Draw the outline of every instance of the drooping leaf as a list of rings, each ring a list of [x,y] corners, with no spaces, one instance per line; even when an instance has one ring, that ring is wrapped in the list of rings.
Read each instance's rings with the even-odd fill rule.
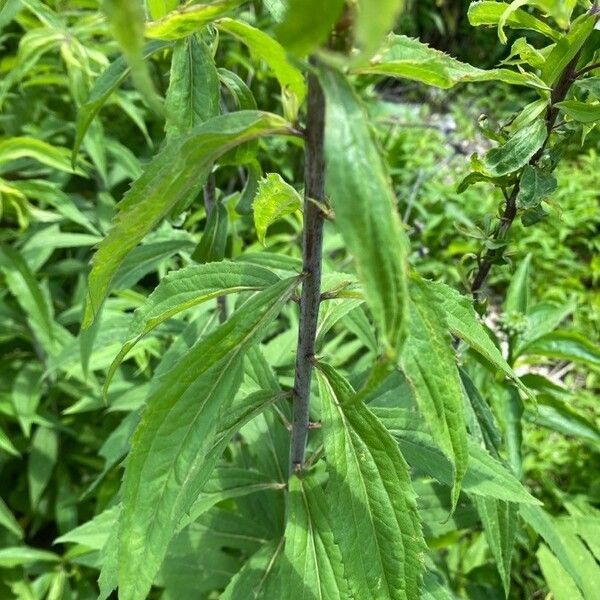
[[[44,141],[29,137],[21,136],[19,137],[11,137],[0,141],[0,164],[24,158],[31,159],[57,170],[73,173],[84,174],[81,170],[73,168],[69,159],[69,153],[67,149],[62,147],[54,146]]]
[[[113,227],[100,245],[92,262],[93,267],[89,277],[89,293],[83,324],[84,328],[89,326],[103,302],[114,274],[125,257],[150,230],[180,201],[188,197],[192,191],[199,190],[208,175],[213,162],[222,154],[237,145],[260,136],[289,133],[288,124],[278,116],[267,113],[243,111],[216,117],[197,127],[188,134],[175,139],[164,148],[150,164],[144,173],[133,185],[121,202]]]
[[[600,346],[595,344],[585,337],[578,333],[573,331],[556,331],[541,337],[522,348],[520,355],[534,355],[571,361],[592,366],[600,366]]]
[[[262,31],[238,20],[224,18],[217,21],[217,28],[233,36],[249,48],[250,52],[256,60],[264,60],[273,72],[281,86],[285,114],[287,118],[293,121],[296,117],[299,108],[306,95],[306,85],[303,73],[292,63],[288,60],[284,48],[274,39]]]
[[[377,418],[362,402],[348,383],[329,366],[320,363],[318,373],[319,390],[322,403],[322,425],[329,478],[327,497],[331,512],[331,527],[343,559],[345,572],[351,591],[356,597],[378,599],[382,597],[407,600],[418,597],[421,577],[424,546],[416,504],[407,466],[396,444]]]
[[[494,557],[503,585],[506,598],[509,594],[511,579],[511,564],[518,526],[518,516],[519,504],[483,497],[476,497],[477,509],[481,518],[486,539]]]
[[[102,0],[101,6],[103,11],[106,15],[111,26],[113,36],[117,41],[131,70],[133,80],[148,105],[158,114],[162,114],[162,99],[158,96],[143,55],[144,47],[144,27],[145,17],[143,0]]]
[[[165,40],[176,40],[184,38],[198,32],[207,24],[230,12],[245,0],[216,0],[209,3],[198,3],[182,7],[169,13],[159,20],[147,23],[145,31],[145,35],[150,38]]]
[[[127,335],[127,339],[112,364],[106,378],[105,388],[106,390],[116,369],[126,355],[140,339],[166,320],[175,316],[181,312],[214,298],[232,293],[260,290],[276,283],[279,279],[272,272],[259,266],[228,262],[215,264],[191,265],[182,269],[170,272],[166,275],[141,307],[136,310]]]
[[[344,4],[343,0],[334,0],[324,3],[319,0],[288,0],[285,15],[283,20],[276,29],[277,38],[288,51],[301,56],[306,56],[326,41],[334,26],[341,14]],[[315,19],[317,13],[319,18]]]
[[[6,504],[2,498],[0,498],[0,525],[9,531],[20,539],[24,538],[24,533],[20,525],[9,508]]]
[[[451,505],[455,507],[459,497],[462,479],[467,469],[468,457],[466,423],[464,411],[464,392],[460,379],[450,337],[445,326],[445,315],[439,308],[436,297],[420,280],[411,281],[408,335],[403,347],[401,358],[402,369],[413,391],[419,407],[431,430],[434,440],[440,447],[453,465],[455,471]]]
[[[133,438],[123,484],[123,509],[119,523],[119,594],[125,600],[144,599],[165,555],[166,547],[180,521],[196,499],[210,473],[214,463],[207,459],[206,452],[215,444],[221,414],[226,414],[241,380],[241,363],[244,351],[258,341],[296,288],[299,279],[293,278],[274,285],[250,299],[223,324],[196,344],[162,379],[148,398],[147,407]]]
[[[56,554],[52,552],[26,546],[20,546],[16,547],[8,547],[0,549],[0,567],[8,569],[21,566],[28,565],[38,562],[56,562],[60,561],[60,557]]]
[[[206,224],[201,239],[192,256],[194,260],[200,263],[208,263],[218,261],[222,261],[225,256],[229,226],[229,220],[227,208],[219,200],[210,210]]]
[[[259,241],[264,245],[266,233],[269,226],[282,217],[292,214],[301,209],[303,204],[301,197],[295,189],[283,180],[279,174],[275,173],[269,173],[263,179],[259,181],[258,190],[253,203],[253,209],[254,221]]]
[[[332,69],[322,70],[321,79],[326,98],[327,114],[325,135],[327,187],[335,215],[335,222],[355,262],[359,277],[364,287],[366,300],[388,351],[392,353],[397,351],[405,323],[407,288],[407,262],[408,242],[396,210],[396,201],[389,177],[371,133],[363,107],[345,77]]]
[[[85,103],[78,109],[75,140],[71,156],[72,165],[74,164],[84,137],[94,118],[99,112],[111,95],[129,75],[131,70],[125,59],[120,57],[113,62],[100,76],[95,82]],[[142,58],[147,59],[155,53],[170,46],[169,42],[153,41],[144,46],[142,53]]]
[[[166,120],[165,127],[168,137],[174,137],[187,133],[196,126],[219,114],[220,95],[219,90],[219,78],[211,51],[206,42],[199,35],[192,35],[176,42],[173,52],[168,90],[166,95],[165,108]]]
[[[326,497],[314,476],[302,477],[293,474],[289,481],[287,523],[285,533],[285,551],[279,576],[281,588],[292,598],[303,600],[345,598],[349,596],[348,587],[344,574],[341,552],[335,542],[330,523],[330,513]]]
[[[493,26],[498,24],[510,5],[506,2],[488,1],[481,1],[479,2],[472,2],[469,7],[468,14],[469,21],[471,25],[476,26],[488,25]],[[551,28],[548,24],[532,15],[522,9],[518,8],[510,13],[505,22],[506,26],[516,29],[522,29],[534,31],[542,34],[556,41],[561,37],[560,33]]]
[[[576,19],[571,25],[570,31],[564,36],[559,39],[547,58],[541,73],[541,77],[546,84],[550,86],[554,85],[569,63],[575,58],[594,29],[598,18],[595,15],[585,14]]]
[[[546,124],[543,119],[538,119],[529,125],[518,131],[502,146],[489,150],[483,161],[483,166],[487,174],[496,177],[500,177],[514,172],[525,166],[528,162],[542,146],[547,136]]]
[[[378,74],[417,81],[444,89],[450,88],[460,83],[494,81],[498,81],[512,85],[524,86],[536,88],[545,88],[544,83],[533,75],[502,68],[484,70],[462,62],[415,39],[400,35],[391,35],[381,52],[371,60],[368,65],[360,67],[359,73]]]
[[[555,106],[559,107],[562,112],[573,120],[586,124],[590,124],[600,120],[600,104],[592,104],[588,102],[583,102],[576,100],[569,100],[557,103]]]

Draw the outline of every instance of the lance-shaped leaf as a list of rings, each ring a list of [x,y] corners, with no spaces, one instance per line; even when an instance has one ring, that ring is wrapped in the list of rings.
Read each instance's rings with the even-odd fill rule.
[[[506,598],[509,594],[511,577],[510,573],[512,556],[518,527],[518,517],[519,505],[490,498],[476,497],[476,504],[483,526],[486,539],[494,557],[503,585]]]
[[[145,33],[148,38],[167,40],[177,40],[193,34],[199,31],[207,24],[223,16],[242,4],[244,0],[216,0],[210,3],[198,3],[186,6],[169,13],[159,20],[147,23]]]
[[[180,521],[198,496],[214,464],[208,452],[217,440],[219,422],[229,409],[241,380],[243,354],[248,347],[259,340],[297,286],[298,277],[279,282],[248,300],[229,320],[197,343],[161,380],[150,395],[140,423],[133,437],[123,483],[123,509],[119,523],[119,596],[125,600],[144,600],[165,555],[166,548]]]
[[[379,47],[383,39],[394,27],[395,21],[405,4],[404,0],[379,0],[377,3],[370,0],[357,0],[358,7],[355,26],[357,42],[361,50],[361,58],[369,58]]]
[[[474,26],[497,25],[510,6],[507,2],[487,1],[472,2],[468,11],[468,16],[470,24]],[[506,18],[505,25],[515,29],[521,29],[534,31],[542,34],[556,41],[562,37],[560,33],[551,28],[548,24],[520,8],[511,12]]]
[[[407,290],[407,254],[408,242],[396,210],[396,201],[388,174],[373,138],[364,109],[345,77],[337,71],[326,69],[320,75],[326,98],[326,136],[327,186],[335,216],[335,221],[355,262],[359,277],[363,284],[367,303],[373,315],[376,324],[389,350],[396,351],[403,332]]]
[[[179,0],[147,0],[147,4],[150,16],[153,19],[158,19],[162,17],[170,11],[175,9],[179,4]]]
[[[93,267],[89,277],[89,292],[83,325],[88,328],[104,300],[115,272],[128,254],[147,233],[178,204],[203,185],[215,160],[225,152],[242,143],[265,135],[290,133],[289,125],[278,115],[254,111],[242,111],[216,117],[199,126],[186,135],[174,139],[157,155],[140,178],[134,183],[121,202],[112,229],[100,245],[93,259]]]
[[[600,366],[600,346],[594,343],[584,336],[574,331],[556,331],[541,337],[524,347],[521,351],[521,355],[535,355],[542,356],[575,362],[592,366]]]
[[[93,120],[112,94],[130,74],[131,70],[124,57],[119,57],[96,80],[85,103],[78,109],[75,139],[71,157],[72,165],[75,161],[80,147],[86,133]],[[153,41],[145,45],[142,54],[143,59],[147,59],[153,54],[171,45],[167,42]]]
[[[219,29],[233,36],[249,48],[250,52],[256,60],[264,60],[273,72],[282,87],[282,99],[284,103],[285,113],[288,118],[294,119],[298,109],[306,94],[306,85],[303,72],[288,60],[285,50],[278,42],[262,31],[238,20],[223,18],[216,23]]]
[[[57,170],[69,172],[73,172],[83,175],[82,171],[73,168],[69,160],[69,151],[65,148],[54,146],[43,141],[28,137],[23,136],[6,138],[0,142],[0,165],[6,162],[12,161],[24,158],[28,158]]]
[[[583,102],[576,100],[568,100],[556,104],[565,115],[576,121],[586,124],[590,124],[600,120],[600,103],[592,104],[588,102]]]
[[[219,114],[220,91],[219,78],[212,53],[206,42],[200,36],[192,35],[177,42],[174,48],[169,83],[165,105],[166,120],[165,127],[168,137],[173,137],[187,133],[194,127]]]
[[[188,309],[214,298],[229,294],[263,289],[277,282],[279,278],[270,270],[254,265],[224,261],[225,262],[193,265],[169,273],[163,278],[143,305],[135,311],[127,338],[111,366],[107,375],[105,386],[106,390],[115,371],[125,356],[138,341],[163,322]]]
[[[144,43],[144,24],[145,18],[143,0],[102,0],[101,5],[103,11],[106,15],[111,26],[113,35],[119,44],[130,67],[133,81],[150,107],[158,114],[162,114],[162,100],[157,94],[143,55]]]
[[[444,315],[435,296],[422,281],[416,280],[410,286],[411,300],[410,304],[408,336],[404,344],[401,357],[401,365],[405,375],[414,392],[419,407],[431,430],[433,438],[454,466],[454,482],[452,496],[453,509],[458,501],[462,479],[467,469],[468,457],[466,422],[464,407],[464,391],[462,386],[450,337],[448,333]]]
[[[289,481],[288,512],[285,534],[285,552],[279,577],[282,588],[292,598],[300,600],[322,600],[337,598],[345,598],[349,597],[348,586],[345,578],[340,549],[335,543],[330,524],[330,515],[326,499],[318,481],[313,477],[301,478],[293,474]]]
[[[538,88],[546,88],[545,84],[538,78],[532,74],[518,72],[503,68],[484,70],[462,62],[444,53],[432,48],[416,39],[401,35],[390,35],[386,45],[379,54],[370,61],[369,65],[359,68],[360,73],[378,74],[418,81],[430,85],[445,89],[450,88],[459,83],[495,81],[503,82],[508,84]]]
[[[219,200],[210,210],[202,236],[197,246],[192,255],[192,259],[200,263],[218,262],[223,260],[225,255],[229,228],[229,215],[226,207]]]
[[[407,465],[394,441],[379,420],[362,402],[350,385],[329,366],[320,363],[318,372],[319,390],[322,403],[322,426],[329,479],[327,493],[331,514],[331,527],[343,559],[346,578],[354,596],[363,599],[411,600],[418,597],[423,565],[424,542]]]

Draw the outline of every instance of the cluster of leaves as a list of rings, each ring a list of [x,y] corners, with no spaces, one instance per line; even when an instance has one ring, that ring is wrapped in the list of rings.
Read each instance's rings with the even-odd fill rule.
[[[529,298],[531,259],[523,259],[510,285],[496,334],[481,323],[470,299],[448,285],[422,278],[399,215],[393,145],[386,159],[369,117],[375,88],[390,77],[447,89],[460,83],[493,81],[525,88],[538,96],[505,127],[488,133],[500,144],[474,160],[467,184],[485,181],[498,186],[528,225],[557,186],[553,175],[562,139],[588,134],[599,116],[593,65],[598,59],[595,9],[583,2],[474,2],[468,14],[473,25],[495,25],[503,42],[505,28],[532,30],[552,42],[539,50],[520,37],[504,66],[484,71],[391,31],[402,3],[266,1],[251,7],[238,0],[184,4],[172,1],[73,1],[7,0],[0,4],[5,76],[0,87],[5,137],[0,142],[0,197],[4,222],[0,250],[3,375],[0,385],[0,472],[11,484],[0,498],[0,590],[20,598],[93,598],[107,598],[116,588],[121,599],[166,598],[450,598],[521,595],[550,589],[556,598],[592,598],[600,585],[597,498],[580,488],[544,507],[535,496],[548,472],[530,480],[523,440],[542,429],[577,438],[596,461],[600,436],[596,424],[575,410],[568,390],[528,367],[540,357],[599,366],[600,350],[581,336],[556,328],[576,310],[571,303],[533,303]],[[320,307],[315,338],[316,376],[310,391],[310,431],[304,468],[288,472],[298,332],[297,298],[309,275],[303,269],[301,239],[308,206],[316,206],[326,220]],[[327,202],[301,195],[308,73],[323,95]],[[505,261],[506,217],[488,231],[479,267]]]

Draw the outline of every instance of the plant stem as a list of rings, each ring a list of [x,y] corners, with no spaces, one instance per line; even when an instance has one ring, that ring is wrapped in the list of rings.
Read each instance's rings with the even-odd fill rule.
[[[576,69],[580,54],[579,52],[566,67],[551,94],[551,102],[546,114],[546,122],[547,136],[542,146],[530,160],[529,164],[535,167],[541,158],[548,143],[560,111],[555,105],[564,100],[576,76]],[[517,215],[517,199],[520,189],[520,185],[517,181],[506,201],[504,211],[492,236],[493,242],[502,242],[506,237]],[[486,252],[473,279],[471,287],[471,292],[475,300],[479,299],[480,292],[486,281],[493,265],[502,254],[503,248],[492,248]]]
[[[208,178],[203,190],[204,202],[207,218],[207,220],[216,203],[216,184],[214,174],[211,173]],[[224,296],[220,296],[216,299],[219,316],[219,322],[224,323],[228,317],[228,311],[227,298]]]
[[[324,187],[325,164],[324,151],[325,100],[317,76],[311,73],[308,80],[307,119],[305,138],[305,183],[303,249],[303,267],[304,277],[300,301],[300,314],[293,401],[293,412],[290,453],[290,472],[299,471],[303,466],[309,423],[310,391],[314,359],[315,343],[320,302],[323,230],[324,216],[321,208],[313,200],[323,202],[325,198]]]

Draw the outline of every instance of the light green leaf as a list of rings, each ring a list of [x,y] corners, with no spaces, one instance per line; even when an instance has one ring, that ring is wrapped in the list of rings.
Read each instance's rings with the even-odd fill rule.
[[[328,69],[321,72],[321,80],[326,97],[327,111],[325,144],[327,167],[327,186],[335,216],[335,222],[355,262],[359,277],[364,287],[366,300],[389,353],[396,353],[403,333],[407,293],[407,264],[408,242],[396,209],[396,201],[390,179],[372,135],[364,109],[347,80],[341,73]]]
[[[30,362],[25,364],[18,372],[14,380],[12,390],[12,400],[15,412],[25,436],[29,437],[34,418],[41,398],[41,385],[42,373],[38,364],[34,362]]]
[[[42,496],[52,477],[53,470],[56,464],[58,456],[58,435],[54,430],[47,427],[39,426],[32,437],[30,454],[28,464],[28,478],[31,506],[36,509]]]
[[[510,4],[505,2],[487,1],[479,2],[472,2],[468,11],[468,16],[470,24],[474,26],[489,25],[497,25]],[[522,29],[534,31],[542,34],[556,41],[561,38],[561,34],[553,29],[543,21],[521,9],[517,9],[509,14],[505,24],[510,27],[516,29]]]
[[[28,565],[38,562],[56,562],[60,561],[60,557],[56,554],[49,551],[23,546],[17,547],[8,547],[0,549],[0,567],[8,569],[21,566]]]
[[[494,557],[498,571],[500,575],[506,596],[508,598],[511,580],[511,564],[518,526],[518,517],[519,505],[490,498],[475,497],[478,512],[481,518],[486,539]]]
[[[93,550],[101,550],[104,546],[107,540],[111,530],[117,519],[121,507],[118,505],[111,508],[107,509],[95,516],[90,520],[64,534],[56,539],[53,543],[60,544],[71,543],[81,545]]]
[[[544,120],[538,119],[529,125],[518,131],[502,146],[489,150],[483,160],[483,166],[487,174],[497,178],[517,171],[528,163],[528,162],[543,145],[547,137],[546,125]]]
[[[421,416],[415,410],[399,408],[383,408],[375,407],[373,412],[397,441],[407,461],[416,472],[432,477],[444,485],[451,486],[453,482],[453,472],[451,464],[434,442]],[[530,494],[508,468],[482,449],[478,442],[469,439],[469,464],[463,480],[463,490],[472,495],[488,497],[523,504],[540,504],[537,500]]]
[[[206,25],[228,13],[241,4],[245,0],[216,0],[210,3],[199,3],[185,6],[169,13],[158,21],[150,22],[146,25],[145,35],[150,38],[165,40],[177,40],[193,34],[199,31]]]
[[[20,539],[24,538],[24,533],[20,525],[2,498],[0,498],[0,525],[12,533]]]
[[[211,51],[207,44],[200,36],[192,35],[176,42],[173,52],[170,75],[169,86],[166,97],[165,106],[166,121],[165,126],[168,137],[175,137],[187,133],[194,127],[219,114],[220,110],[219,104],[220,98],[219,78]]]
[[[521,7],[526,5],[530,3],[529,0],[513,0],[507,7],[504,11],[500,17],[498,21],[498,38],[502,44],[507,44],[507,38],[504,29],[510,16],[514,13]]]
[[[225,261],[215,264],[191,265],[182,269],[170,272],[163,278],[143,305],[135,311],[127,337],[119,353],[113,362],[107,375],[105,386],[105,392],[116,369],[126,355],[141,338],[165,321],[190,308],[214,298],[228,294],[260,290],[276,283],[279,279],[273,272],[259,266]]]
[[[528,355],[533,355],[570,361],[585,364],[592,366],[600,366],[600,346],[595,344],[585,337],[578,333],[573,331],[557,331],[543,336],[534,341],[522,348],[520,352],[521,356]]]
[[[125,59],[121,56],[109,66],[95,82],[86,101],[79,109],[77,114],[76,131],[75,139],[71,157],[72,164],[74,164],[85,135],[93,120],[112,94],[130,74],[131,70]],[[153,41],[145,45],[142,51],[142,59],[146,59],[155,53],[171,46],[168,42]]]
[[[62,171],[84,175],[82,171],[73,168],[69,159],[69,151],[65,148],[54,146],[46,142],[32,138],[23,136],[7,138],[0,142],[0,164],[24,158],[28,158],[55,169]]]
[[[454,509],[459,497],[462,480],[467,468],[468,458],[466,420],[464,410],[464,391],[461,383],[450,336],[447,330],[444,313],[440,310],[437,299],[422,281],[415,280],[410,287],[409,329],[407,338],[404,344],[400,360],[403,371],[413,391],[421,411],[431,430],[434,441],[439,445],[454,467],[454,482],[452,494],[452,505]]]
[[[519,264],[512,278],[506,293],[504,304],[504,311],[508,313],[515,313],[527,314],[529,306],[529,282],[532,254],[530,253]]]
[[[170,11],[175,9],[179,4],[179,0],[146,0],[150,16],[153,19],[159,19]]]
[[[249,346],[259,340],[297,287],[298,278],[291,278],[274,285],[251,298],[222,325],[197,343],[162,379],[150,394],[142,419],[134,435],[123,481],[123,510],[119,524],[119,596],[125,600],[144,600],[164,557],[167,545],[178,525],[199,494],[214,464],[206,454],[217,441],[218,425],[231,406],[233,398],[241,381],[241,367],[243,354]]]
[[[259,181],[258,191],[253,203],[253,207],[254,221],[259,241],[264,245],[266,233],[269,226],[284,216],[292,214],[302,209],[302,198],[294,188],[283,180],[279,174],[275,173],[269,173],[264,178]]]
[[[102,0],[101,6],[108,19],[114,37],[117,41],[131,70],[133,80],[149,107],[158,114],[163,114],[162,100],[157,94],[149,71],[144,59],[144,28],[145,18],[143,0]]]
[[[558,600],[584,600],[575,582],[564,568],[561,563],[550,551],[546,545],[541,544],[536,554],[541,569],[553,599]]]
[[[324,3],[320,0],[288,0],[284,19],[276,29],[277,37],[288,51],[300,56],[306,56],[327,40],[334,26],[341,14],[344,4],[344,0],[331,0]],[[315,19],[317,13],[319,18]]]
[[[255,60],[263,60],[270,68],[281,85],[283,102],[286,118],[295,120],[299,108],[306,95],[306,83],[302,71],[289,61],[286,55],[285,50],[278,42],[260,30],[240,21],[224,18],[215,23],[219,29],[233,36],[248,47]]]
[[[556,178],[550,173],[544,171],[537,167],[526,165],[521,176],[519,190],[517,197],[517,204],[519,208],[526,209],[534,208],[556,191],[558,184]]]
[[[500,81],[508,84],[538,88],[546,88],[543,82],[533,75],[501,68],[486,70],[480,69],[466,63],[461,62],[446,54],[432,48],[416,39],[401,35],[390,35],[386,44],[380,53],[370,61],[368,66],[360,67],[359,72],[367,74],[378,74],[418,81],[430,85],[444,89],[448,89],[459,83],[495,81]]]
[[[203,185],[215,160],[228,150],[244,142],[265,135],[289,133],[289,126],[284,120],[273,114],[249,111],[242,111],[212,118],[189,133],[170,142],[149,165],[142,176],[134,183],[119,205],[119,210],[109,234],[100,245],[92,261],[93,267],[89,277],[89,294],[82,327],[88,327],[105,299],[113,276],[124,259],[143,237],[170,212],[173,207]]]
[[[597,21],[597,16],[585,14],[581,16],[572,23],[570,31],[564,36],[559,39],[547,58],[541,73],[541,77],[546,84],[550,86],[554,85],[569,64],[579,52],[590,35],[593,31]]]
[[[368,59],[378,50],[383,39],[390,31],[394,29],[396,19],[404,7],[404,0],[381,0],[377,2],[370,0],[358,0],[356,22],[354,26],[356,31],[356,39],[361,51],[361,58]]]
[[[0,448],[9,454],[13,456],[19,457],[20,455],[19,451],[16,448],[4,430],[0,426]]]
[[[335,542],[330,523],[331,517],[326,497],[321,488],[321,484],[313,477],[299,477],[293,474],[289,481],[289,491],[287,509],[287,523],[285,533],[285,552],[279,577],[282,588],[290,598],[302,600],[349,598],[348,585],[345,579],[341,552]]]
[[[423,565],[424,543],[414,495],[407,466],[396,444],[377,418],[362,402],[348,383],[329,366],[320,363],[318,373],[319,390],[322,403],[322,427],[329,477],[327,496],[331,512],[331,527],[343,559],[346,578],[354,596],[363,599],[411,600],[418,597]]]
[[[562,112],[573,120],[586,124],[590,124],[600,120],[600,104],[592,104],[588,102],[583,102],[575,100],[570,100],[558,103],[555,106],[559,107]]]

